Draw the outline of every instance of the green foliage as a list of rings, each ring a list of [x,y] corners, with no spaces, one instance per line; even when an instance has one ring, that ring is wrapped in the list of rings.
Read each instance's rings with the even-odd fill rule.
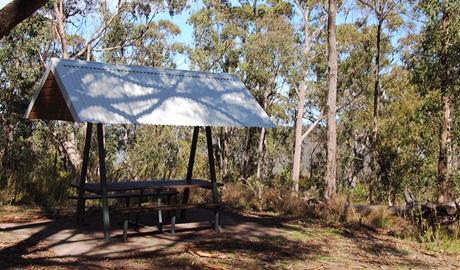
[[[190,128],[184,128],[164,126],[137,126],[135,133],[136,140],[125,150],[125,160],[123,166],[132,173],[129,179],[124,180],[141,179],[185,179],[190,146],[189,142],[191,137]],[[197,160],[197,171],[195,175],[198,175],[200,160]]]
[[[50,37],[50,23],[48,19],[39,14],[37,14],[19,25],[0,41],[0,61],[1,65],[0,84],[0,112],[2,116],[0,120],[1,135],[0,140],[0,155],[1,159],[0,170],[0,188],[5,190],[2,203],[18,202],[23,198],[32,200],[34,192],[34,172],[31,167],[39,157],[35,150],[37,146],[31,140],[33,124],[22,120],[22,116],[37,85],[43,71],[43,66],[39,56],[43,54]]]
[[[181,29],[170,20],[163,20],[153,21],[158,11],[152,11],[149,3],[140,8],[141,3],[133,3],[131,5],[135,5],[134,10],[143,9],[141,18],[135,16],[139,11],[122,10],[120,15],[116,17],[108,29],[107,34],[103,36],[102,41],[104,48],[102,57],[106,62],[124,63],[157,67],[163,67],[174,68],[178,65],[176,57],[186,51],[187,45],[173,40],[181,33]]]
[[[110,24],[90,45],[94,47],[92,58],[101,61],[174,68],[184,64],[181,59],[185,54],[193,69],[237,74],[279,127],[262,132],[259,128],[213,128],[213,148],[216,158],[218,178],[227,184],[225,197],[239,207],[293,214],[305,211],[303,202],[286,195],[291,179],[294,132],[292,128],[297,110],[295,89],[303,78],[307,78],[307,102],[305,106],[305,125],[316,119],[326,98],[327,58],[323,1],[298,1],[301,6],[311,8],[309,28],[310,32],[318,31],[311,41],[309,59],[302,58],[302,46],[306,42],[302,25],[303,21],[292,2],[281,1],[243,2],[239,3],[226,1],[206,2],[191,14],[188,23],[193,26],[193,45],[176,41],[182,30],[170,20],[157,20],[157,15],[164,11],[178,14],[187,8],[187,1],[161,1],[127,1]],[[403,191],[408,187],[419,201],[435,199],[438,186],[436,182],[438,141],[437,135],[442,95],[447,93],[452,100],[450,137],[451,169],[449,173],[449,187],[455,195],[460,196],[458,168],[460,129],[458,94],[459,22],[459,5],[454,1],[421,1],[419,6],[426,19],[421,36],[417,36],[417,23],[392,11],[386,21],[381,47],[381,99],[377,153],[379,180],[376,189],[377,202],[403,203]],[[0,154],[1,160],[0,187],[3,203],[28,199],[48,203],[64,200],[69,191],[69,183],[78,181],[79,168],[73,165],[57,136],[73,134],[78,154],[84,151],[85,125],[57,122],[24,121],[22,117],[50,56],[63,55],[53,31],[48,7],[14,29],[12,33],[0,41],[0,107],[1,119]],[[337,26],[339,59],[338,104],[338,159],[337,182],[342,193],[350,193],[356,202],[365,202],[368,196],[369,160],[373,105],[375,42],[377,28],[370,17],[360,18]],[[191,128],[121,125],[107,125],[105,132],[109,181],[184,178],[187,172],[191,135]],[[91,21],[102,26],[114,13],[113,8],[97,1],[64,1],[68,26],[66,38],[71,56],[82,50],[89,39],[84,25]],[[326,130],[322,122],[305,140],[300,184],[303,195],[310,198],[321,194],[326,157]],[[209,178],[206,144],[201,132],[193,176]],[[87,181],[98,181],[98,159],[95,131],[91,146]],[[410,29],[412,34],[395,46],[396,40],[393,35],[402,24]],[[368,223],[385,227],[388,220],[369,217]],[[379,1],[358,1],[368,8]],[[403,64],[396,58],[404,53],[408,57]],[[447,15],[449,20],[447,29],[441,22]],[[442,50],[443,44],[449,44],[447,52]]]
[[[419,41],[407,62],[412,74],[412,81],[425,102],[423,108],[424,115],[423,120],[426,124],[433,123],[433,128],[438,130],[439,143],[438,156],[438,167],[437,186],[439,198],[446,196],[453,195],[447,186],[452,184],[448,178],[452,173],[447,168],[454,169],[456,165],[449,157],[453,154],[452,149],[456,148],[457,142],[449,140],[457,135],[451,135],[452,127],[449,127],[451,118],[450,111],[455,115],[457,111],[451,109],[458,106],[458,102],[460,66],[458,60],[460,45],[460,20],[457,15],[460,10],[460,4],[454,1],[421,1],[419,7],[426,19]]]

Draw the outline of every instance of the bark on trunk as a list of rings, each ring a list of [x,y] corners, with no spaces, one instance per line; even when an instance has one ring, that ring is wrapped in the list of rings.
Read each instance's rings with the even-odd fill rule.
[[[293,161],[292,185],[292,189],[295,194],[298,194],[299,190],[300,165],[301,161],[302,141],[303,114],[303,110],[305,101],[305,82],[302,82],[299,90],[298,97],[299,97],[297,117],[296,121],[295,130],[294,154]]]
[[[375,200],[375,186],[377,179],[377,162],[376,158],[377,144],[378,122],[379,107],[380,99],[380,54],[381,38],[381,34],[383,21],[384,20],[380,19],[378,24],[377,31],[376,45],[377,49],[375,61],[374,82],[374,95],[373,118],[373,125],[371,143],[370,168],[371,170],[369,186],[369,198],[370,204],[374,204]]]
[[[438,159],[438,176],[439,192],[438,203],[444,203],[448,201],[450,196],[449,195],[448,185],[447,181],[448,163],[448,144],[447,146],[448,138],[448,124],[450,116],[450,109],[449,98],[443,95],[443,116],[440,128],[439,154]]]
[[[300,83],[300,87],[296,90],[299,99],[297,106],[297,117],[295,127],[295,133],[294,152],[293,161],[292,184],[292,189],[293,193],[298,194],[299,190],[300,165],[301,161],[302,144],[303,140],[302,135],[303,119],[303,115],[305,103],[306,89],[306,79],[304,78]],[[297,5],[302,12],[304,20],[304,36],[303,55],[304,59],[307,59],[309,52],[310,38],[309,24],[308,26],[310,9],[308,7],[304,9],[300,4],[296,2]]]
[[[18,24],[32,15],[36,11],[43,6],[49,1],[45,0],[37,0],[33,1],[25,0],[14,0],[8,4],[0,10],[0,38],[6,35]]]
[[[448,145],[450,110],[449,87],[450,89],[451,76],[452,76],[448,62],[448,58],[450,47],[447,41],[443,43],[442,53],[440,59],[440,64],[443,71],[440,80],[441,85],[440,85],[442,97],[442,103],[443,107],[439,133],[439,145],[438,168],[438,178],[437,180],[439,188],[438,195],[438,202],[441,203],[449,202],[450,196],[448,188],[448,181],[447,177],[448,169]],[[444,13],[443,16],[442,31],[445,32],[447,31],[449,17],[452,16],[448,13]]]
[[[251,163],[250,150],[252,141],[254,130],[253,128],[249,128],[247,137],[246,138],[245,147],[243,157],[243,172],[242,174],[244,179],[246,179],[249,177],[250,173],[250,161]]]
[[[64,154],[65,156],[70,162],[72,166],[75,170],[79,170],[78,169],[82,163],[82,158],[78,150],[75,135],[73,129],[67,134],[62,132],[62,126],[59,131],[53,130],[53,135],[56,140],[58,143],[58,145],[60,152]]]
[[[258,178],[262,177],[262,168],[264,164],[265,155],[266,143],[266,128],[262,128],[261,131],[259,142],[258,152],[257,171],[257,176]]]
[[[327,156],[327,168],[324,186],[324,195],[326,199],[330,199],[336,194],[336,164],[337,138],[336,115],[337,84],[337,60],[336,37],[336,24],[337,2],[336,0],[329,0],[328,36],[329,58],[329,88],[327,105],[328,109],[327,118],[328,133]]]
[[[228,176],[228,164],[229,148],[230,144],[229,137],[230,139],[231,128],[227,127],[222,127],[221,129],[220,144],[220,173],[223,181],[226,183]]]
[[[65,29],[65,19],[66,19],[63,12],[63,0],[59,0],[54,3],[54,8],[55,24],[53,25],[55,29],[55,32],[61,44],[62,54],[62,58],[64,59],[68,59],[67,41]]]

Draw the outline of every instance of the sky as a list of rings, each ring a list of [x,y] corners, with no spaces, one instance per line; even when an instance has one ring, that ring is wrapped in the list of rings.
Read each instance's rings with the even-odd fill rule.
[[[10,0],[0,0],[0,8],[2,8],[8,3],[12,1]]]

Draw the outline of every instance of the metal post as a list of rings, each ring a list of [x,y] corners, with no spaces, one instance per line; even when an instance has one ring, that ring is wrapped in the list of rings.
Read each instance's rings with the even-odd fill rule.
[[[84,149],[83,154],[83,161],[81,171],[80,181],[79,183],[81,188],[84,185],[86,181],[88,163],[89,161],[89,153],[91,141],[92,132],[92,128],[93,124],[91,123],[87,123],[86,136]],[[85,191],[84,189],[80,188],[78,191],[77,210],[77,216],[76,225],[79,226],[83,226],[84,224],[85,212],[85,200],[83,198]]]
[[[187,175],[186,181],[190,181],[192,179],[194,162],[196,153],[197,143],[199,131],[199,127],[194,127],[191,149],[189,160]],[[184,191],[183,199],[182,200],[182,204],[186,204],[188,202],[189,196],[189,188],[185,188]],[[182,209],[181,212],[181,216],[180,216],[182,219],[185,218],[186,209]]]
[[[106,240],[110,240],[110,221],[108,201],[108,196],[106,176],[105,157],[104,140],[103,127],[101,123],[97,123],[98,146],[99,156],[100,174],[100,178],[102,195],[103,213],[104,236]]]
[[[219,198],[218,197],[217,185],[215,168],[213,152],[212,141],[211,127],[207,126],[206,129],[207,144],[208,150],[208,155],[210,170],[212,186],[214,186],[212,188],[213,202],[218,202]]]
[[[199,127],[194,127],[191,149],[189,160],[187,175],[187,180],[191,180],[192,178],[193,169],[196,152],[198,136],[199,131]]]

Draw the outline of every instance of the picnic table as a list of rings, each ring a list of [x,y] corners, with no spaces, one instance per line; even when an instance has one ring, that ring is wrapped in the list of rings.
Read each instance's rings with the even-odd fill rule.
[[[103,205],[108,205],[107,201],[113,191],[119,197],[130,197],[131,193],[139,196],[139,204],[136,206],[131,206],[127,203],[126,207],[120,207],[112,209],[103,208],[105,218],[110,223],[110,214],[123,214],[125,217],[123,228],[123,234],[125,241],[127,237],[127,231],[128,217],[130,213],[158,212],[159,223],[158,227],[162,232],[162,210],[171,211],[171,235],[174,235],[176,215],[174,210],[181,210],[181,217],[185,217],[185,210],[195,208],[205,207],[214,209],[214,228],[217,232],[220,228],[219,215],[219,209],[226,204],[219,201],[217,186],[223,186],[223,184],[212,181],[197,179],[192,179],[188,180],[156,180],[138,181],[116,182],[106,182],[106,194],[104,197],[104,186],[99,183],[94,183],[72,184],[72,186],[80,190],[98,195],[103,201]],[[190,188],[202,188],[212,190],[213,201],[208,203],[200,203],[190,204],[188,201]],[[170,204],[170,200],[166,200],[166,205],[161,203],[161,197],[178,194],[177,189],[184,189],[182,201],[180,204]],[[82,195],[84,192],[79,192],[77,207],[77,220],[83,220],[85,206],[83,201],[89,197]],[[145,206],[141,205],[141,199],[145,194],[152,195],[157,194],[158,204]],[[105,234],[110,234],[108,230],[108,226],[104,226]],[[155,192],[147,192],[151,190]]]

